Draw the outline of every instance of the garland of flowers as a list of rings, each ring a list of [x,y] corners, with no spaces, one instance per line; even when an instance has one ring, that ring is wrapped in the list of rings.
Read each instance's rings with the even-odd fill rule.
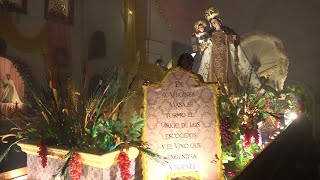
[[[120,170],[122,180],[129,180],[131,175],[130,174],[129,167],[130,169],[130,161],[127,153],[126,153],[122,151],[122,152],[119,153],[118,160],[118,166]]]
[[[69,168],[70,172],[69,173],[72,180],[80,180],[80,179],[82,172],[81,173],[82,165],[82,160],[80,155],[76,152],[74,152],[69,163]]]
[[[226,180],[234,176],[241,171],[248,163],[252,159],[262,150],[263,145],[260,141],[261,134],[259,129],[264,126],[267,121],[271,121],[278,130],[279,132],[284,130],[290,123],[286,122],[286,114],[290,112],[296,113],[299,115],[307,116],[307,99],[305,91],[298,85],[293,85],[285,88],[282,93],[277,94],[271,91],[267,91],[262,94],[250,92],[244,89],[242,93],[230,95],[225,93],[222,93],[219,98],[219,108],[220,124],[222,143],[224,170],[224,176]],[[221,92],[229,92],[228,89]]]
[[[47,149],[43,143],[43,141],[40,141],[38,145],[37,145],[39,148],[38,154],[39,156],[37,157],[41,158],[41,164],[44,169],[47,165],[47,157],[48,153]]]

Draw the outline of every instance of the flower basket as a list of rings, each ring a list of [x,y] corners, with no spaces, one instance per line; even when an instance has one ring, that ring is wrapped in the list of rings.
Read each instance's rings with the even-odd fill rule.
[[[58,173],[59,168],[65,163],[64,158],[69,151],[69,150],[65,148],[53,147],[47,147],[48,155],[47,163],[47,167],[43,168],[41,165],[41,160],[38,156],[39,146],[38,148],[36,144],[20,143],[18,144],[25,153],[27,153],[27,164],[28,170],[27,179],[38,180],[47,180],[52,179],[52,176]],[[81,179],[92,180],[96,179],[100,179],[121,180],[120,171],[117,164],[118,160],[117,160],[120,150],[116,150],[105,154],[100,154],[85,152],[79,152],[82,159],[82,172]],[[128,150],[123,150],[128,154],[130,161],[130,174],[134,175],[136,170],[135,169],[135,160],[139,154],[139,150],[131,146]]]

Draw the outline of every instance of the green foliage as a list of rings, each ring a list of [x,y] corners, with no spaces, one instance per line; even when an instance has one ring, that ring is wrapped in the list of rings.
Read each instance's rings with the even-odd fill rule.
[[[124,72],[118,69],[105,71],[103,80],[89,99],[87,99],[81,94],[85,89],[79,90],[72,80],[68,80],[68,82],[62,86],[58,86],[59,83],[53,80],[50,68],[48,68],[48,86],[41,88],[37,88],[32,82],[30,76],[25,73],[27,68],[22,62],[16,61],[15,65],[21,73],[22,78],[25,82],[26,88],[31,95],[34,102],[26,105],[34,112],[35,116],[31,117],[28,112],[17,110],[13,113],[14,121],[7,117],[16,127],[13,134],[18,140],[15,144],[19,141],[26,139],[37,142],[42,141],[45,146],[58,145],[69,147],[70,151],[67,161],[61,169],[61,175],[65,175],[66,169],[71,156],[74,151],[96,148],[101,153],[109,152],[119,148],[126,148],[129,146],[135,146],[140,150],[157,159],[162,158],[149,149],[147,144],[143,144],[141,140],[141,132],[145,122],[142,116],[138,114],[134,115],[130,120],[128,127],[125,121],[119,119],[122,107],[134,92],[130,88],[127,96],[120,96],[122,81],[124,76]],[[13,144],[0,156],[1,160],[7,155]],[[13,135],[9,134],[4,137]],[[37,90],[42,88],[42,91]]]
[[[143,117],[141,117],[141,115],[136,114],[136,115],[132,117],[130,121],[132,125],[130,129],[128,131],[128,139],[126,140],[131,141],[137,141],[139,140],[141,136],[142,128],[143,128],[145,123]]]
[[[236,160],[236,158],[232,156],[233,154],[232,153],[227,151],[223,151],[222,156],[223,161],[222,161],[224,164],[229,162],[230,160],[231,162]]]
[[[280,120],[280,125],[285,127],[284,120],[284,113],[288,111],[293,111],[304,114],[308,108],[306,104],[307,100],[306,94],[302,89],[297,86],[288,86],[283,92],[275,93],[271,91],[267,91],[263,94],[253,92],[248,89],[236,94],[227,94],[222,92],[228,92],[228,90],[223,90],[218,99],[219,107],[219,114],[220,118],[227,119],[230,124],[230,128],[227,130],[231,133],[232,141],[231,145],[222,144],[222,158],[224,170],[226,172],[234,172],[238,173],[262,150],[260,146],[254,142],[254,141],[251,137],[254,137],[256,130],[264,123],[266,119],[271,118],[278,120]],[[247,134],[250,134],[250,139],[245,140]],[[249,146],[244,145],[246,141],[250,141]],[[229,178],[227,174],[225,174],[225,178]]]
[[[262,97],[264,98],[262,98],[259,100],[258,101],[255,105],[255,107],[259,108],[263,108],[265,106],[266,102],[266,98]]]

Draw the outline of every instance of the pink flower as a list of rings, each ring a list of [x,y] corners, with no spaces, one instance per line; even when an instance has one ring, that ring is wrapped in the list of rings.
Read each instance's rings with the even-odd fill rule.
[[[234,177],[236,174],[234,172],[230,171],[227,172],[227,173],[229,177]]]

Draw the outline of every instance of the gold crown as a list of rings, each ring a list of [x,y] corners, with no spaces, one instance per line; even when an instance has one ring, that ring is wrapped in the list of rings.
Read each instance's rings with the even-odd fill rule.
[[[198,31],[198,26],[201,25],[204,27],[207,27],[207,25],[204,21],[200,20],[201,21],[197,21],[194,25],[195,30]]]
[[[209,21],[213,18],[219,15],[219,10],[217,8],[211,7],[209,9],[205,11],[205,18]]]

